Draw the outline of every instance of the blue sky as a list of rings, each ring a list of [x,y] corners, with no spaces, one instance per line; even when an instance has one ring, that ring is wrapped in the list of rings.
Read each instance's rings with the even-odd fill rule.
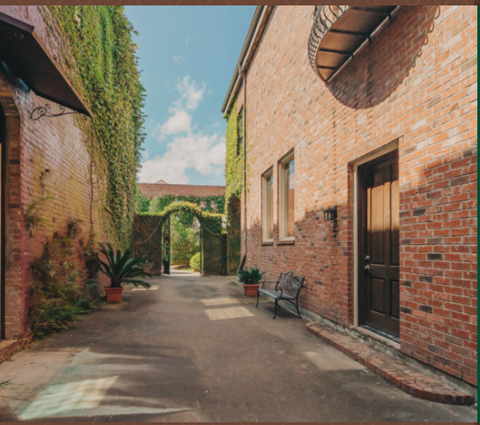
[[[142,82],[147,91],[145,112],[147,137],[144,146],[142,169],[139,175],[139,181],[152,183],[162,179],[171,184],[194,184],[223,185],[225,181],[224,169],[225,147],[225,123],[220,110],[254,12],[255,6],[130,6],[125,8],[127,16],[139,33],[134,39],[138,46],[139,65],[142,72]]]

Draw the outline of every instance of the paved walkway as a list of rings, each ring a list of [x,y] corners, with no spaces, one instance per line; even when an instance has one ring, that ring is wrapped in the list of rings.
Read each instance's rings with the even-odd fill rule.
[[[126,304],[106,307],[101,311],[85,317],[76,328],[51,337],[14,356],[13,360],[0,364],[0,381],[11,379],[8,385],[0,386],[0,421],[25,420],[48,421],[261,421],[442,421],[476,421],[476,412],[473,408],[442,405],[418,399],[408,395],[306,331],[305,322],[282,310],[274,322],[272,303],[264,304],[255,309],[254,299],[243,298],[242,289],[229,278],[202,278],[197,275],[177,272],[173,276],[152,279],[152,290],[133,290],[125,293]]]

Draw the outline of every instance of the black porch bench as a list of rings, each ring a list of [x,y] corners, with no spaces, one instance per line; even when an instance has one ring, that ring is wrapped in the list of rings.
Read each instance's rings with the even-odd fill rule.
[[[265,281],[259,282],[263,285],[258,289],[257,302],[256,307],[258,307],[260,295],[261,293],[269,297],[274,298],[275,302],[275,313],[273,319],[276,319],[278,303],[281,299],[289,302],[296,308],[298,316],[301,318],[298,306],[298,301],[299,295],[304,283],[305,278],[298,276],[295,272],[291,271],[286,273],[281,273],[277,281]],[[269,289],[265,288],[265,285],[271,283],[275,283],[275,289]]]

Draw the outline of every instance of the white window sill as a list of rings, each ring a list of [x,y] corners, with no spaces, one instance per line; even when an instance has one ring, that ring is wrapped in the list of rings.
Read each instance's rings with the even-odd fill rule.
[[[280,240],[279,239],[278,245],[291,245],[295,243],[295,237],[287,237],[289,238],[284,238]]]

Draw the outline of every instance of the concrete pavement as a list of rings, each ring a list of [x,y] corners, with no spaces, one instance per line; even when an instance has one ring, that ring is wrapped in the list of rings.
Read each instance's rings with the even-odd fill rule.
[[[124,292],[125,304],[106,306],[99,311],[82,319],[76,327],[34,345],[0,365],[0,382],[10,378],[8,385],[0,386],[0,421],[219,421],[260,421],[416,421],[476,421],[476,412],[473,408],[442,405],[411,397],[359,364],[307,332],[304,321],[281,309],[276,320],[272,320],[273,304],[262,304],[256,310],[255,299],[244,299],[242,288],[228,278],[204,278],[194,274],[175,272],[171,277],[151,278],[152,290],[135,289]]]

